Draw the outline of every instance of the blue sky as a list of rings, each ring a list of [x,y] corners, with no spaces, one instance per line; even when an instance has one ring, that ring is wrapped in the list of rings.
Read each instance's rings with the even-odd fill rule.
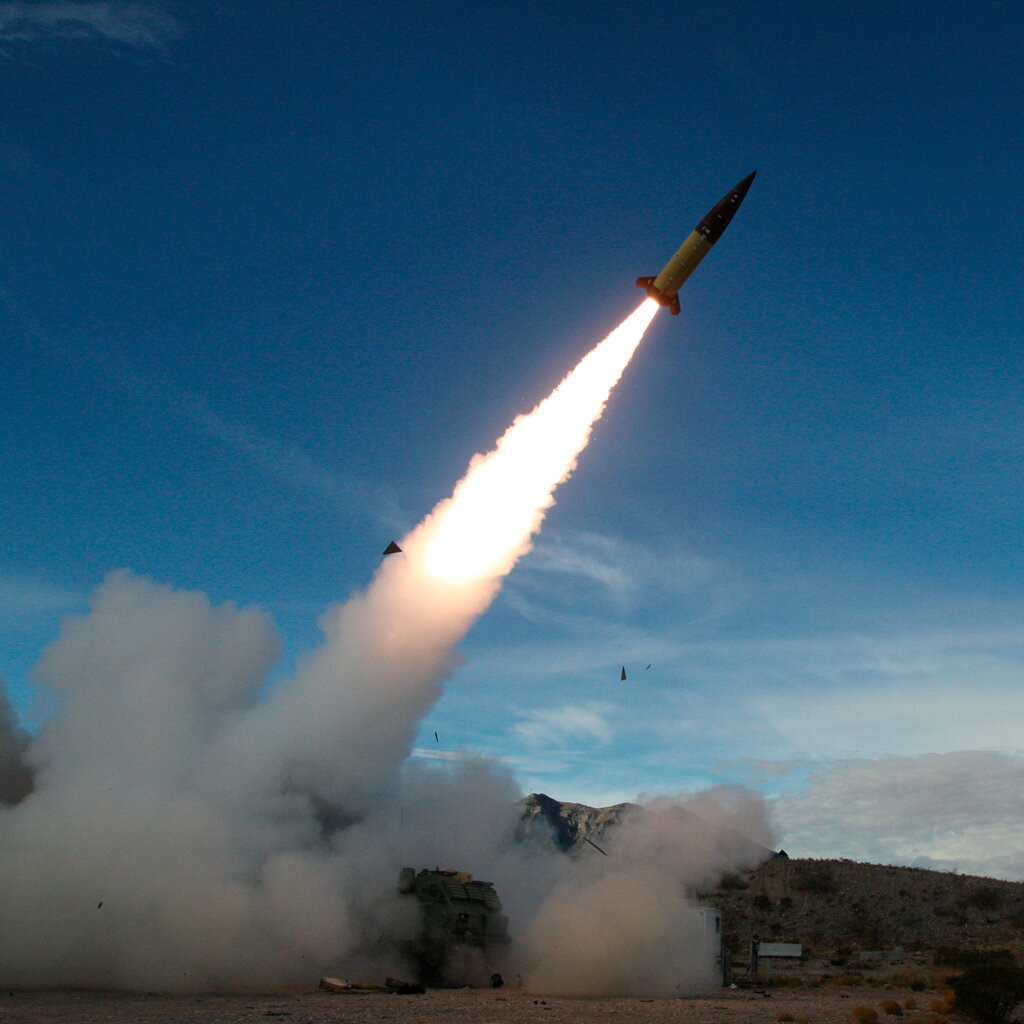
[[[296,4],[0,3],[0,386],[2,390],[0,673],[23,725],[34,728],[54,707],[30,682],[33,662],[110,571],[124,567],[156,581],[270,612],[282,638],[276,680],[317,643],[320,612],[366,585],[385,547],[447,495],[466,467],[637,304],[636,275],[656,273],[705,211],[751,169],[759,176],[729,231],[682,292],[682,315],[659,314],[530,554],[462,645],[465,660],[423,725],[419,757],[481,752],[508,761],[524,789],[597,804],[725,782],[747,783],[773,800],[780,842],[797,855],[838,855],[1023,875],[1024,791],[1021,377],[1024,202],[1020,198],[1023,12],[1015,3],[818,5],[798,0],[651,10],[619,3]]]

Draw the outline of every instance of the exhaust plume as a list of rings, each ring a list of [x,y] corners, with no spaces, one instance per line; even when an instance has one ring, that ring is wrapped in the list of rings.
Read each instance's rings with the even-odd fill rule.
[[[567,886],[590,885],[597,906],[609,873],[580,882],[572,859],[515,845],[518,790],[504,768],[469,758],[447,771],[408,761],[418,724],[433,705],[456,660],[456,645],[487,605],[535,533],[658,307],[649,299],[592,351],[533,412],[516,420],[491,453],[474,458],[464,479],[401,543],[402,553],[385,559],[367,591],[323,613],[323,643],[300,663],[293,678],[260,697],[279,646],[273,625],[262,611],[212,604],[203,594],[179,591],[119,570],[97,587],[87,615],[69,618],[34,670],[36,681],[60,694],[63,709],[27,742],[0,711],[0,865],[7,891],[0,905],[0,980],[7,985],[183,990],[298,984],[341,970],[407,974],[400,939],[410,934],[412,909],[394,894],[400,867],[438,864],[469,869],[498,883],[518,934],[525,935],[534,914],[570,918],[544,905]],[[546,958],[536,930],[527,945],[534,957]]]

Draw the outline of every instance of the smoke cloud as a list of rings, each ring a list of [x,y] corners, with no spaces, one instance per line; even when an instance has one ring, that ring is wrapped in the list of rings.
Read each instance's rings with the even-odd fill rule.
[[[698,892],[714,887],[724,871],[753,867],[767,857],[772,837],[762,801],[747,791],[723,787],[686,798],[659,797],[633,810],[601,845],[606,857],[594,850],[570,877],[558,883],[529,926],[527,934],[528,982],[533,988],[575,995],[624,995],[638,992],[658,996],[682,995],[710,989],[721,983],[721,967],[714,962],[720,938],[714,918],[693,902]]]
[[[448,767],[408,761],[416,731],[456,662],[456,645],[494,596],[503,576],[525,550],[657,308],[649,301],[600,344],[537,410],[516,422],[491,454],[476,457],[460,486],[383,563],[367,591],[323,613],[323,642],[301,662],[292,678],[265,695],[267,674],[279,652],[275,626],[262,611],[223,604],[122,571],[111,573],[94,592],[88,614],[69,618],[36,667],[36,682],[60,695],[61,710],[30,740],[15,729],[6,703],[0,706],[0,869],[8,885],[0,909],[0,980],[11,986],[68,986],[179,990],[308,984],[324,973],[410,974],[401,943],[413,933],[415,907],[395,896],[401,867],[456,867],[496,882],[510,917],[514,943],[504,968],[552,991],[673,991],[706,983],[701,971],[684,983],[679,943],[699,941],[698,920],[683,899],[717,872],[756,860],[764,851],[735,835],[767,836],[762,807],[710,796],[698,809],[656,803],[621,826],[605,859],[567,857],[548,844],[516,842],[519,790],[502,766],[469,757]]]
[[[30,737],[18,726],[6,695],[0,689],[0,804],[17,804],[33,789],[33,778],[25,758]]]

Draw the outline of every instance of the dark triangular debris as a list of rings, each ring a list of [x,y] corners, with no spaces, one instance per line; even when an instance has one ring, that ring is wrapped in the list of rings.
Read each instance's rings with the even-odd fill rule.
[[[624,666],[623,665],[621,672],[620,680],[623,681],[627,679],[627,676],[626,671]]]
[[[396,553],[400,553],[403,549],[394,541],[391,541],[383,553],[385,556]]]

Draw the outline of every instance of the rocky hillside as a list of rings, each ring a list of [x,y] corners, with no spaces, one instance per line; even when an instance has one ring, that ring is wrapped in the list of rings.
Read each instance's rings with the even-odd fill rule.
[[[565,852],[582,846],[588,841],[599,842],[602,834],[608,829],[617,825],[628,812],[638,807],[634,804],[624,803],[602,808],[595,808],[581,804],[558,801],[544,794],[534,794],[528,796],[521,802],[522,814],[518,838],[539,841],[550,841]]]
[[[764,941],[800,943],[811,953],[840,959],[851,956],[860,961],[864,952],[901,949],[909,953],[926,952],[954,961],[965,951],[1008,949],[1024,956],[1024,884],[915,868],[872,865],[843,860],[801,860],[775,856],[750,873],[724,876],[717,889],[698,896],[721,910],[727,942],[732,948],[745,948],[755,933]]]
[[[693,895],[723,912],[724,945],[742,956],[754,935],[768,942],[800,943],[809,955],[837,965],[848,962],[853,966],[870,962],[872,952],[901,950],[918,960],[955,959],[965,951],[1008,949],[1024,960],[1024,884],[915,868],[882,866],[841,860],[793,859],[766,851],[766,859],[756,870],[724,876],[716,889]],[[603,808],[561,802],[543,794],[532,794],[522,802],[522,836],[545,838],[569,853],[589,841],[601,844],[603,835],[637,806],[629,803]]]

